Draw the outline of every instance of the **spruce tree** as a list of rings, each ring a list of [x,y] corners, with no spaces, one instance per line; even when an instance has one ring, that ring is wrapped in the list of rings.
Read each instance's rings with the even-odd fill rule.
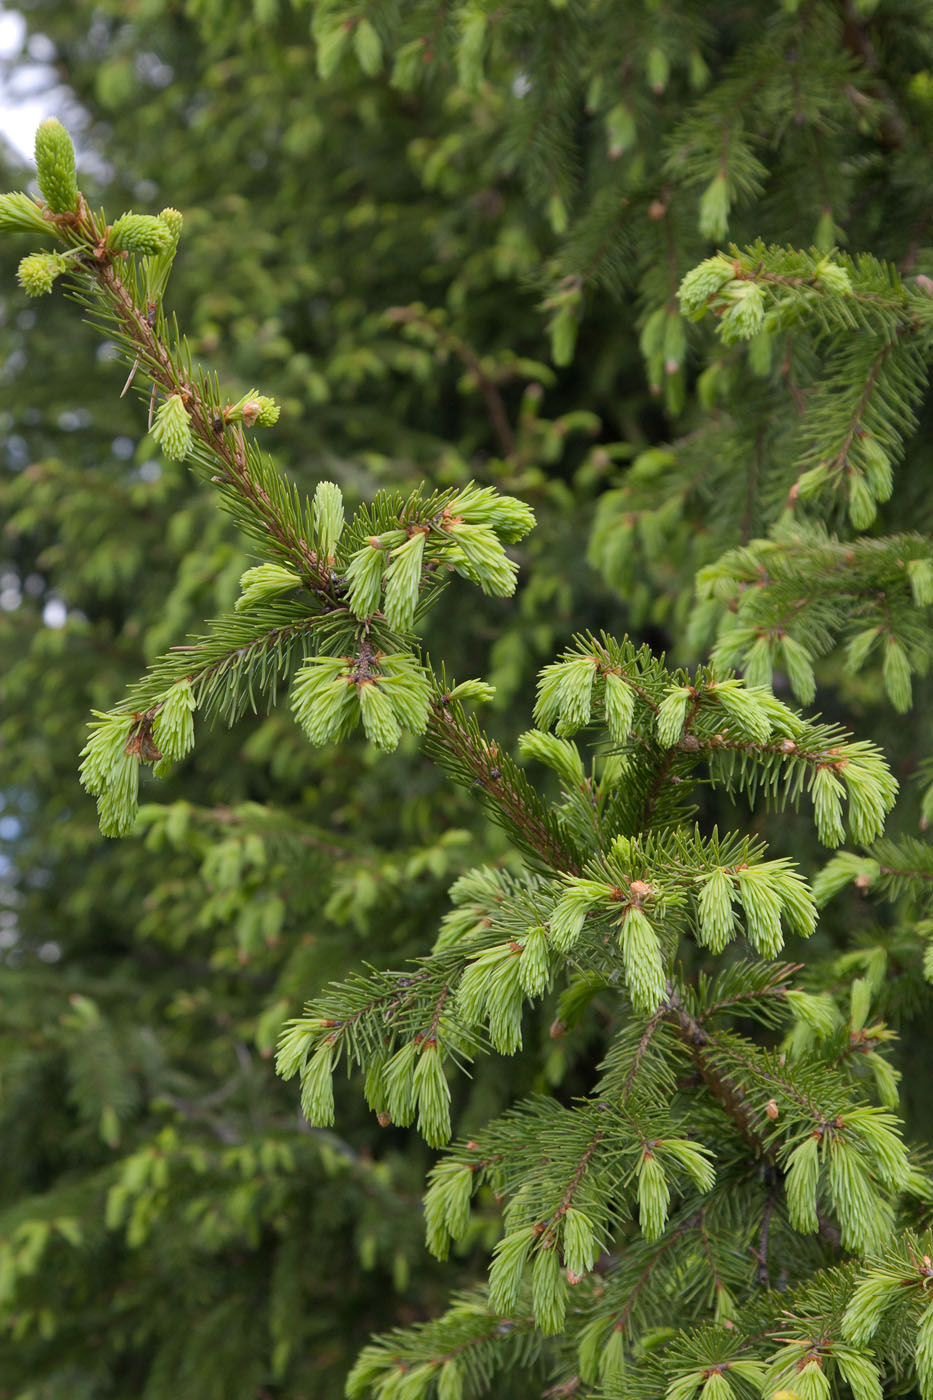
[[[369,967],[323,989],[280,1036],[278,1065],[316,1128],[334,1125],[333,1071],[351,1069],[380,1125],[414,1125],[432,1149],[449,1142],[451,1097],[465,1068],[518,1051],[538,1003],[554,1011],[551,1050],[534,1047],[538,1091],[454,1142],[433,1166],[424,1208],[428,1247],[441,1258],[496,1242],[489,1274],[436,1316],[365,1347],[347,1383],[348,1395],[591,1394],[856,1394],[931,1383],[928,1357],[929,1189],[922,1111],[903,1142],[892,1020],[923,1012],[929,846],[905,833],[916,812],[899,808],[897,839],[880,841],[898,789],[883,755],[864,734],[799,712],[781,691],[811,707],[824,680],[858,713],[879,683],[902,714],[926,662],[932,552],[914,494],[893,489],[925,383],[931,315],[921,238],[925,86],[904,74],[906,25],[930,46],[921,10],[785,6],[765,27],[743,12],[714,27],[688,6],[664,43],[650,16],[532,4],[503,14],[467,4],[416,36],[335,5],[315,11],[319,66],[325,79],[347,62],[375,80],[388,51],[402,91],[449,58],[460,91],[484,94],[482,60],[513,89],[492,141],[508,181],[518,172],[558,238],[545,291],[555,363],[568,364],[595,290],[637,291],[648,382],[684,435],[644,449],[600,501],[590,555],[616,585],[649,575],[628,599],[633,624],[666,621],[680,656],[712,646],[711,663],[685,669],[624,638],[586,625],[540,673],[533,719],[512,752],[472,711],[491,696],[485,679],[454,680],[429,614],[468,589],[509,598],[533,513],[519,496],[468,481],[380,491],[354,511],[332,480],[301,497],[257,444],[279,407],[262,389],[230,393],[198,363],[160,303],[181,227],[176,213],[122,215],[109,225],[79,194],[65,130],[45,123],[36,144],[40,197],[6,196],[3,230],[47,237],[19,263],[23,291],[38,296],[61,277],[119,351],[151,411],[151,438],[168,462],[187,461],[254,544],[260,561],[243,573],[236,606],[96,713],[81,770],[109,835],[132,829],[141,767],[166,777],[208,719],[232,722],[287,690],[294,718],[312,745],[341,743],[357,730],[384,752],[409,732],[506,834],[498,858],[459,877],[432,949],[391,972]],[[110,1191],[109,1227],[140,1243],[167,1205],[169,1172],[217,1169],[171,1136],[123,1160]],[[862,848],[833,857],[810,887],[786,851],[807,841],[772,820],[767,843],[719,793],[786,810],[806,795],[820,842]],[[769,173],[789,203],[810,197],[791,174],[803,151],[824,182],[814,241],[799,249],[768,243],[787,212],[753,200]],[[7,1254],[26,1298],[54,1234],[76,1246],[74,1219],[26,1212]],[[850,885],[898,899],[892,931],[865,928],[856,940],[816,909]],[[495,376],[421,307],[394,312],[395,324],[459,356],[489,404]],[[220,1306],[200,1354],[163,1347],[147,1386],[192,1385],[229,1316]],[[247,1394],[288,1380],[295,1311],[283,1306],[271,1365],[256,1338]],[[680,106],[670,131],[635,135],[679,68],[704,95]],[[906,252],[877,228],[877,180],[899,190],[910,237]],[[248,845],[218,855],[218,884],[237,891],[252,857]],[[54,1332],[56,1311],[34,1299],[16,1314],[24,1337]],[[876,256],[834,246],[867,206]],[[158,852],[188,815],[178,807],[144,814]],[[260,1221],[294,1238],[247,1190],[240,1203],[247,1242]],[[588,469],[606,471],[631,449],[609,439]],[[641,61],[645,85],[622,99],[612,85]],[[98,1035],[97,1007],[77,996],[74,1024]],[[721,248],[744,199],[748,239]],[[741,114],[753,90],[761,110],[747,140]],[[769,134],[775,154],[769,169],[752,154]],[[883,177],[865,154],[873,140],[888,162]],[[496,410],[505,465],[519,468]],[[584,101],[592,110],[583,135],[572,124]],[[276,1170],[270,1143],[255,1184]],[[855,110],[864,127],[853,140],[843,118]],[[426,16],[414,5],[403,23],[416,31]],[[804,966],[779,960],[787,938]]]

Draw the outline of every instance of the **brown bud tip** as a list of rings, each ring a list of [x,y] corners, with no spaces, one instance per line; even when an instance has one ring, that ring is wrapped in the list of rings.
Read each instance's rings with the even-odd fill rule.
[[[392,1122],[391,1115],[387,1112],[381,1112],[377,1114],[377,1121],[382,1128],[388,1127]]]
[[[781,741],[781,750],[786,753],[796,752],[797,747],[793,740],[786,738]]]
[[[648,212],[651,219],[657,221],[663,218],[667,211],[667,202],[657,198],[652,200],[649,206]]]
[[[858,889],[863,890],[871,887],[872,881],[870,874],[866,873],[862,873],[856,877],[855,885]]]
[[[766,1113],[770,1120],[775,1121],[779,1115],[779,1110],[776,1101],[771,1098],[766,1106]]]
[[[569,1285],[574,1286],[580,1283],[584,1277],[584,1273],[577,1273],[568,1268],[566,1272],[567,1281]]]
[[[549,1029],[549,1036],[553,1039],[558,1039],[563,1037],[567,1032],[567,1026],[558,1018],[553,1021]]]
[[[924,274],[919,274],[914,278],[917,288],[928,296],[933,297],[933,279]]]

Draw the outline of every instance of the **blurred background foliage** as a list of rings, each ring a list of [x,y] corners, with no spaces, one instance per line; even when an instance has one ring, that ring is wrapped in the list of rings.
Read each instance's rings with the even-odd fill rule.
[[[279,3],[275,0],[36,0],[19,6],[29,37],[47,36],[49,106],[78,136],[81,186],[111,210],[181,208],[186,226],[167,298],[197,351],[236,396],[255,384],[284,405],[265,441],[303,491],[332,478],[353,503],[383,486],[487,480],[533,504],[540,526],[520,549],[520,592],[508,602],[450,590],[432,616],[426,645],[454,676],[487,675],[499,688],[489,726],[507,743],[529,723],[535,671],[582,626],[634,635],[685,660],[710,646],[717,617],[695,606],[695,571],[775,522],[787,491],[790,383],[678,316],[674,294],[682,274],[728,238],[874,251],[916,276],[930,267],[928,181],[933,115],[933,29],[924,3],[612,4]],[[0,1396],[330,1399],[369,1332],[425,1317],[496,1235],[496,1213],[449,1270],[423,1250],[420,1193],[430,1156],[412,1133],[379,1129],[353,1089],[338,1104],[339,1133],[309,1131],[269,1062],[280,1024],[320,985],[362,962],[395,963],[430,946],[452,880],[469,865],[506,858],[503,841],[408,741],[390,759],[353,744],[313,753],[284,709],[206,736],[175,777],[150,789],[137,837],[105,843],[75,771],[89,709],[108,707],[152,658],[231,603],[251,550],[182,467],[161,459],[145,435],[146,394],[119,397],[124,370],[60,298],[33,307],[13,282],[21,247],[0,247],[0,516],[0,834],[3,838],[0,1129]],[[549,1041],[547,1004],[516,1061],[485,1061],[454,1111],[461,1132],[538,1086],[574,1093],[599,1056],[598,1034]],[[823,709],[887,746],[903,779],[922,753],[929,698],[896,723],[880,698],[877,670],[843,683],[833,654],[818,674],[834,691]],[[930,530],[927,409],[878,528]],[[885,942],[895,957],[899,922],[853,899],[825,921],[821,945]],[[821,861],[804,821],[781,843],[811,874]],[[925,1005],[919,973],[904,965],[896,997],[901,1018]],[[31,176],[11,148],[2,157],[4,188],[21,188]],[[932,1047],[918,1024],[904,1065],[923,1072]],[[538,1393],[532,1378],[511,1378],[509,1396]],[[471,15],[481,16],[483,42],[464,42]],[[734,819],[720,796],[703,817]],[[903,822],[915,830],[917,809],[908,791]]]

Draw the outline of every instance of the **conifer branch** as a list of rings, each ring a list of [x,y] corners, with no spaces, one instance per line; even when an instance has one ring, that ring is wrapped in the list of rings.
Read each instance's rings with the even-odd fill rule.
[[[219,470],[218,483],[235,492],[255,517],[272,544],[298,569],[304,581],[317,595],[330,596],[333,585],[326,565],[278,508],[259,479],[250,469],[243,430],[237,425],[229,431],[192,375],[184,373],[160,336],[145,307],[140,306],[110,260],[104,257],[96,259],[85,258],[83,266],[93,273],[105,304],[112,310],[153,381],[168,395],[178,394],[183,401],[193,430],[207,455]],[[86,229],[89,238],[99,240],[104,236],[88,213]]]
[[[497,744],[485,741],[476,725],[465,723],[458,709],[443,697],[432,700],[429,735],[440,747],[438,758],[458,780],[478,793],[485,806],[499,818],[521,843],[553,870],[578,874],[580,866],[576,855],[561,838],[553,821],[549,821],[543,806],[520,771],[500,751]]]
[[[703,1218],[703,1212],[699,1211],[682,1221],[664,1237],[658,1248],[652,1253],[642,1269],[630,1290],[624,1307],[616,1316],[614,1326],[616,1330],[622,1331],[626,1328],[635,1308],[639,1295],[648,1284],[658,1266],[671,1248],[689,1232],[699,1227]]]
[[[704,1082],[714,1096],[722,1105],[742,1135],[759,1156],[770,1161],[776,1160],[776,1155],[763,1138],[756,1125],[759,1115],[732,1077],[718,1073],[707,1053],[707,1047],[714,1043],[711,1034],[690,1014],[673,983],[668,981],[666,998],[670,1016],[690,1053]]]

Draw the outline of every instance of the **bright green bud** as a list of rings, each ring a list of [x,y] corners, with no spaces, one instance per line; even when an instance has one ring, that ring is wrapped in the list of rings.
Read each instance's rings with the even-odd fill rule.
[[[277,564],[266,563],[246,570],[240,578],[241,595],[235,602],[235,611],[241,611],[252,607],[300,587],[302,581],[298,575]]]
[[[684,1139],[665,1139],[658,1140],[657,1146],[674,1159],[688,1174],[699,1189],[705,1192],[711,1191],[715,1183],[715,1172],[708,1155],[709,1150]]]
[[[691,1400],[704,1380],[704,1372],[695,1370],[677,1377],[668,1387],[665,1396],[665,1400]]]
[[[545,1334],[554,1335],[562,1331],[566,1313],[567,1289],[564,1277],[561,1271],[557,1249],[539,1249],[535,1256],[532,1273],[532,1305],[537,1329]]]
[[[461,33],[457,51],[457,74],[460,85],[470,92],[476,92],[483,75],[483,53],[485,47],[488,21],[485,13],[477,8],[467,6],[460,20]]]
[[[734,920],[732,905],[732,881],[723,869],[716,869],[703,884],[698,902],[701,939],[713,953],[721,953],[733,936]]]
[[[539,730],[529,730],[519,736],[518,747],[523,758],[539,761],[557,772],[565,785],[576,792],[584,783],[585,778],[582,758],[576,744]]]
[[[606,1385],[621,1386],[625,1381],[626,1365],[624,1331],[621,1326],[612,1328],[605,1343],[600,1360],[600,1379]]]
[[[581,1275],[588,1273],[593,1267],[599,1252],[594,1233],[592,1223],[586,1215],[581,1212],[571,1208],[564,1213],[562,1245],[565,1264],[572,1274]]]
[[[469,1166],[446,1159],[438,1164],[431,1170],[429,1187],[424,1199],[424,1206],[427,1248],[440,1260],[448,1257],[450,1238],[461,1239],[466,1232],[469,1224],[471,1199],[473,1188],[473,1174]]]
[[[332,1074],[333,1043],[321,1043],[301,1072],[301,1089],[300,1100],[302,1110],[310,1124],[317,1127],[328,1127],[334,1124],[334,1104]]]
[[[19,264],[16,277],[27,295],[33,297],[50,293],[55,279],[67,268],[66,260],[58,253],[36,253],[24,257]]]
[[[734,678],[714,683],[709,689],[732,719],[740,724],[745,736],[757,743],[766,743],[771,733],[771,721],[767,712],[766,701],[771,697],[763,697],[757,694],[749,681],[744,684]]]
[[[830,1400],[831,1389],[829,1380],[820,1364],[816,1361],[810,1361],[797,1374],[794,1380],[794,1392],[799,1400]]]
[[[442,1365],[437,1381],[437,1400],[463,1400],[463,1375],[462,1370],[455,1359],[449,1358]]]
[[[658,742],[665,748],[670,748],[681,739],[688,705],[691,698],[691,690],[687,687],[677,687],[671,689],[663,699],[658,710],[656,725]]]
[[[877,1190],[874,1178],[864,1158],[846,1141],[837,1137],[830,1143],[829,1181],[831,1198],[841,1227],[842,1244],[847,1249],[865,1252],[882,1249],[894,1225],[890,1207]]]
[[[342,492],[334,482],[319,482],[315,490],[312,507],[313,536],[317,550],[326,561],[332,558],[344,526],[344,513]]]
[[[565,233],[569,225],[569,217],[567,207],[560,195],[555,192],[550,196],[546,207],[548,219],[553,232],[559,235]]]
[[[534,715],[540,721],[551,724],[558,716],[557,733],[568,737],[590,721],[591,700],[595,671],[595,659],[591,656],[573,656],[566,660],[544,668],[539,684],[539,696]]]
[[[841,1014],[832,998],[829,994],[816,995],[790,988],[785,994],[785,1000],[799,1021],[811,1028],[816,1038],[823,1040],[834,1034],[841,1024]]]
[[[885,643],[882,673],[885,689],[893,706],[900,714],[910,709],[912,694],[911,667],[904,647],[894,637],[889,637]]]
[[[310,658],[298,672],[292,685],[291,701],[296,720],[312,743],[320,745],[345,736],[354,728],[359,718],[360,706],[357,688],[349,679],[347,658],[321,656]]]
[[[477,679],[471,679],[462,682],[453,687],[449,692],[450,699],[475,703],[488,703],[495,697],[495,687]]]
[[[900,1275],[884,1272],[874,1271],[859,1282],[843,1317],[842,1324],[843,1336],[862,1347],[873,1337],[887,1308],[892,1305],[903,1291],[903,1281]]]
[[[720,321],[720,334],[724,344],[733,344],[742,340],[750,340],[760,332],[764,321],[764,296],[760,287],[754,281],[736,281],[730,288],[729,299],[731,303]]]
[[[474,1179],[473,1173],[469,1166],[464,1166],[454,1163],[448,1162],[442,1165],[449,1168],[446,1207],[447,1227],[454,1239],[460,1239],[466,1234],[469,1223],[470,1209]]]
[[[604,705],[606,724],[611,738],[618,743],[627,743],[635,710],[635,694],[619,676],[612,672],[607,672],[605,676]]]
[[[933,562],[929,559],[915,559],[908,562],[906,566],[907,573],[915,604],[919,607],[924,607],[933,602]]]
[[[646,1151],[639,1166],[638,1177],[638,1199],[642,1232],[649,1241],[656,1241],[663,1232],[667,1219],[670,1197],[670,1189],[663,1169],[657,1158],[650,1152]]]
[[[362,71],[369,76],[377,75],[382,67],[383,55],[382,42],[376,30],[370,21],[364,18],[357,23],[354,35],[354,50]]]
[[[489,1275],[489,1301],[491,1309],[498,1314],[509,1314],[516,1303],[524,1269],[534,1238],[534,1226],[527,1226],[504,1237],[495,1247],[493,1260]]]
[[[434,1365],[425,1363],[411,1368],[404,1372],[397,1372],[391,1377],[392,1385],[381,1389],[381,1400],[425,1400],[435,1374]]]
[[[389,625],[397,630],[409,630],[412,625],[420,591],[425,539],[425,532],[418,529],[407,540],[392,551],[386,577],[384,612]]]
[[[883,1392],[878,1370],[871,1360],[858,1351],[834,1342],[832,1349],[832,1357],[852,1392],[854,1400],[882,1400]]]
[[[726,1376],[719,1372],[714,1370],[707,1378],[700,1393],[700,1400],[736,1400],[735,1393]]]
[[[178,210],[168,206],[159,212],[158,218],[167,228],[173,245],[177,245],[182,231],[183,223],[183,216]]]
[[[573,360],[579,324],[578,319],[573,309],[568,306],[562,306],[553,318],[550,324],[551,353],[554,363],[559,366],[569,365]]]
[[[194,732],[193,713],[197,705],[190,680],[182,679],[169,689],[163,697],[160,708],[154,719],[152,729],[153,740],[162,755],[161,762],[169,765],[185,757],[194,745]],[[158,764],[155,771],[162,777]]]
[[[146,255],[154,255],[167,249],[171,242],[171,233],[168,225],[159,218],[146,215],[138,215],[130,211],[121,216],[111,227],[107,242],[108,249],[115,252],[128,252]]]
[[[856,440],[862,467],[872,494],[877,501],[888,501],[893,491],[893,469],[889,455],[878,439],[864,432],[862,436]]]
[[[277,422],[280,415],[280,407],[273,398],[269,396],[256,394],[248,398],[242,409],[242,421],[245,427],[252,427],[256,425],[263,427],[272,426]]]
[[[654,356],[662,352],[665,329],[668,313],[665,305],[657,308],[648,316],[639,338],[639,347],[643,357],[649,363]]]
[[[702,235],[717,242],[724,237],[728,229],[728,220],[731,200],[726,176],[721,173],[716,175],[704,191],[700,201],[699,216],[699,228]]]
[[[662,350],[666,374],[670,375],[676,372],[684,360],[687,348],[686,329],[684,319],[674,311],[665,314],[663,345]]]
[[[436,1042],[424,1040],[414,1070],[414,1091],[418,1106],[418,1130],[430,1146],[437,1147],[446,1144],[450,1137],[450,1092],[448,1082],[441,1063]]]
[[[500,596],[509,596],[515,591],[518,569],[517,564],[506,555],[497,534],[491,527],[481,524],[472,524],[465,520],[452,520],[445,528],[456,549],[451,550],[449,556],[456,570],[478,584],[484,593]]]
[[[368,739],[379,748],[390,753],[397,747],[400,736],[400,728],[394,708],[388,696],[377,683],[368,680],[359,686],[360,707],[364,729]]]
[[[828,766],[821,766],[816,771],[811,782],[810,790],[814,805],[815,820],[820,841],[825,845],[834,846],[839,845],[844,841],[845,837],[842,815],[842,798],[845,790],[839,780]]]
[[[549,974],[550,960],[548,951],[546,930],[542,927],[536,927],[529,930],[525,937],[523,949],[519,963],[519,978],[523,992],[529,996],[539,996],[545,988]]]
[[[847,643],[844,670],[847,675],[854,675],[859,671],[882,634],[877,625],[860,631]]]
[[[160,304],[171,271],[182,227],[183,220],[180,212],[172,208],[162,209],[157,219],[167,231],[168,237],[164,247],[158,252],[147,257],[144,264],[146,301],[156,305]]]
[[[698,319],[705,313],[709,299],[719,292],[726,283],[732,280],[734,270],[730,261],[724,257],[718,256],[704,261],[685,275],[678,290],[678,296],[683,312],[693,319]]]
[[[759,952],[768,957],[773,957],[784,947],[780,920],[781,900],[767,866],[740,869],[736,874],[739,896],[745,912],[748,937]]]
[[[851,281],[847,270],[827,257],[820,260],[815,270],[816,279],[829,291],[841,295],[851,294],[852,288]]]
[[[649,85],[654,93],[660,95],[665,89],[669,80],[670,72],[670,61],[666,52],[655,44],[649,49],[646,59],[646,73]]]
[[[875,497],[864,475],[860,471],[852,470],[848,478],[849,516],[853,525],[860,530],[867,529],[874,521],[877,511]]]
[[[646,915],[637,905],[630,905],[626,911],[620,937],[627,986],[634,1008],[642,1014],[654,1014],[663,997],[665,990],[665,973],[657,937]]]
[[[630,106],[620,102],[607,113],[605,120],[609,159],[615,160],[634,145],[637,135],[636,125]]]
[[[898,1120],[895,1116],[875,1106],[863,1106],[845,1110],[844,1117],[846,1132],[858,1135],[874,1159],[877,1175],[885,1185],[892,1189],[903,1189],[909,1180],[911,1168],[907,1150],[899,1134]]]
[[[86,790],[96,796],[102,835],[119,836],[126,834],[134,824],[137,812],[138,792],[139,755],[133,741],[133,716],[123,714],[104,714],[95,711],[95,721],[90,725],[91,733],[81,754],[80,781]]]
[[[817,909],[812,891],[805,880],[795,871],[783,867],[783,862],[765,862],[761,869],[767,870],[772,886],[781,904],[782,917],[788,927],[803,937],[809,938],[815,930],[817,923]]]
[[[67,131],[55,118],[49,118],[42,122],[37,131],[35,145],[35,155],[39,188],[48,208],[54,213],[74,212],[78,207],[79,194],[76,176],[74,147]]]
[[[387,1104],[393,1121],[402,1126],[410,1124],[414,1116],[416,1102],[414,1084],[414,1072],[415,1060],[420,1048],[418,1042],[412,1040],[405,1043],[386,1064],[384,1074]]]
[[[523,537],[535,526],[534,512],[522,501],[515,497],[500,495],[493,487],[479,487],[471,482],[449,501],[447,509],[452,517],[458,516],[468,523],[490,526],[505,543],[515,542]]]
[[[819,1137],[810,1135],[794,1149],[789,1158],[789,1168],[785,1182],[789,1218],[794,1229],[802,1233],[817,1233],[819,1226],[817,1207],[817,1189],[819,1173]]]
[[[564,952],[573,947],[580,935],[586,916],[591,910],[607,903],[612,897],[612,887],[598,882],[575,878],[569,881],[559,901],[552,911],[549,923],[550,941],[557,949]]]
[[[0,195],[0,234],[11,233],[55,234],[57,230],[53,224],[43,218],[41,208],[25,193],[14,192]]]
[[[798,478],[796,484],[796,498],[805,501],[813,500],[828,484],[835,474],[828,463],[823,462],[801,474]]]
[[[562,662],[554,662],[544,667],[539,674],[537,689],[537,697],[533,713],[537,725],[542,729],[546,729],[555,723],[560,713],[560,701],[562,676]]]
[[[381,690],[389,701],[399,723],[413,733],[423,733],[426,727],[431,695],[430,683],[424,669],[410,653],[402,652],[384,655],[379,663],[382,673],[378,682]]]
[[[346,577],[349,587],[347,598],[348,604],[355,617],[364,620],[377,610],[381,597],[382,579],[386,561],[386,557],[378,536],[373,538],[352,556],[346,569]]]
[[[166,457],[173,460],[184,460],[191,449],[193,442],[189,417],[180,394],[172,394],[160,407],[156,414],[151,432],[153,438],[161,448]]]
[[[781,640],[781,649],[787,674],[795,696],[802,704],[809,704],[813,701],[816,691],[815,677],[810,655],[803,645],[786,634]]]

